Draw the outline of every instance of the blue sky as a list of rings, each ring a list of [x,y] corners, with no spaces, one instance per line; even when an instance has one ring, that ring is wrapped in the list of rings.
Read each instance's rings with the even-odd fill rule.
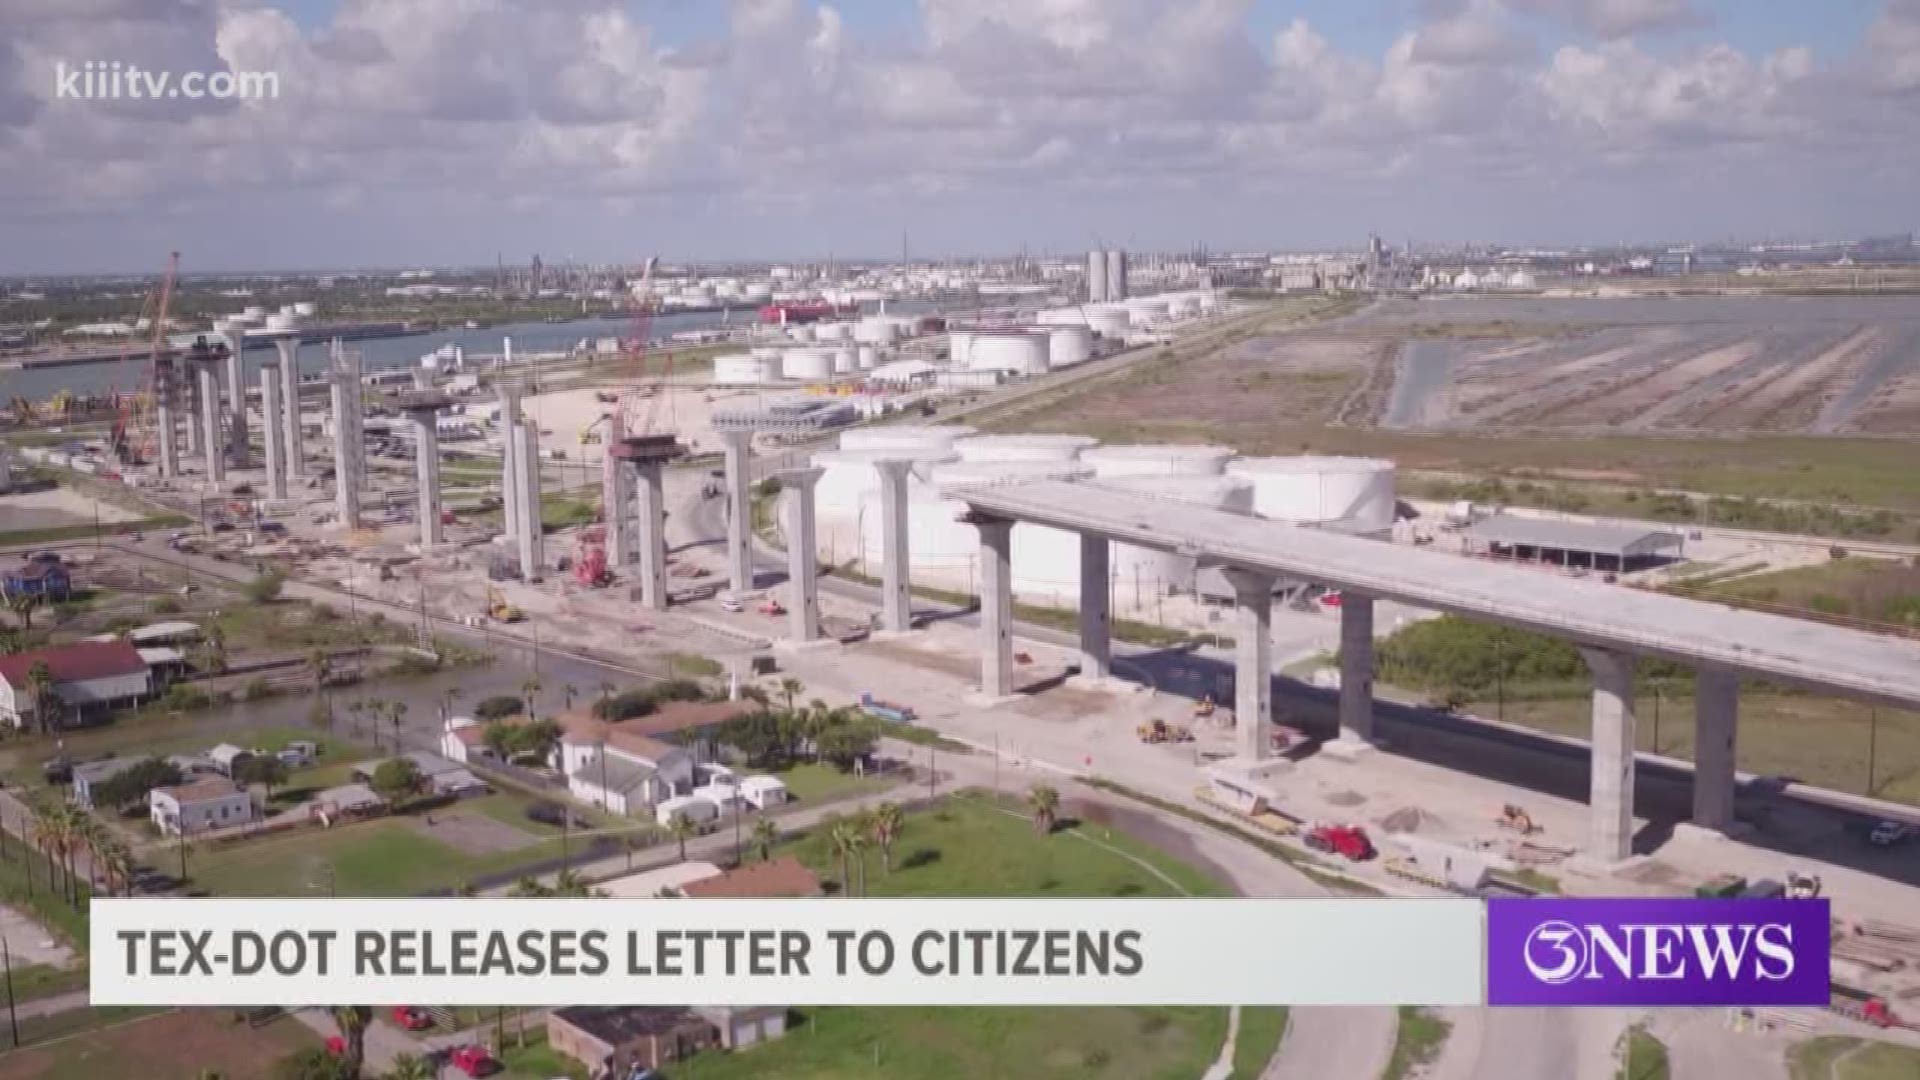
[[[616,259],[893,254],[907,231],[920,254],[1075,249],[1098,235],[1143,247],[1310,248],[1358,244],[1369,231],[1426,242],[1575,243],[1891,233],[1916,227],[1912,180],[1920,168],[1920,0],[839,0],[828,13],[816,0],[269,0],[260,8],[195,0],[93,0],[104,16],[76,21],[51,0],[29,6],[0,51],[0,219],[0,270],[147,266],[155,250],[194,246],[201,266],[490,262],[496,252]],[[51,59],[115,56],[168,70],[230,67],[279,72],[286,92],[272,102],[136,104],[54,99]]]

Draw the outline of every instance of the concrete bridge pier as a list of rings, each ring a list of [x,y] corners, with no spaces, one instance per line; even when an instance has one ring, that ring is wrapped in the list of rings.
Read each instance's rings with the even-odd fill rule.
[[[200,363],[197,378],[199,390],[198,403],[200,427],[200,447],[206,470],[206,478],[211,484],[224,481],[227,448],[221,439],[221,397],[219,389],[219,377],[213,360]]]
[[[1730,672],[1702,667],[1696,674],[1695,767],[1693,786],[1693,827],[1724,835],[1736,829],[1734,807],[1736,783],[1736,737],[1738,710],[1739,677]]]
[[[788,470],[778,475],[784,492],[785,538],[789,563],[789,638],[796,644],[812,643],[820,638],[819,596],[818,591],[815,486],[825,470],[818,468]]]
[[[910,573],[906,481],[912,462],[904,460],[881,460],[873,463],[881,479],[881,527],[883,543],[882,596],[882,630],[902,634],[912,629],[911,614]]]
[[[1593,677],[1592,699],[1590,789],[1590,839],[1585,860],[1600,866],[1614,866],[1631,858],[1634,829],[1635,761],[1634,656],[1622,651],[1583,646],[1582,651]]]
[[[755,577],[752,556],[751,451],[752,431],[724,431],[725,491],[728,513],[728,525],[726,554],[730,587],[735,595],[745,595],[755,587]]]
[[[279,364],[267,360],[261,366],[259,375],[263,418],[264,465],[266,473],[269,499],[277,503],[285,502],[288,497],[288,483],[282,443],[283,430],[278,418],[281,406]]]
[[[1079,536],[1080,562],[1078,629],[1079,672],[1074,682],[1090,688],[1101,688],[1112,685],[1112,649],[1110,604],[1111,544],[1105,537],[1082,532]]]
[[[666,610],[669,605],[667,577],[666,510],[662,468],[657,462],[634,462],[632,486],[638,508],[635,544],[638,556],[637,565],[643,607],[657,611]]]
[[[1374,748],[1374,703],[1373,687],[1375,662],[1374,651],[1375,601],[1373,597],[1346,590],[1341,593],[1339,661],[1340,665],[1339,716],[1340,731],[1338,739],[1325,745],[1322,749],[1337,758],[1350,760]]]
[[[1013,604],[1011,582],[1012,521],[971,513],[966,519],[978,532],[981,581],[980,596],[980,629],[982,637],[981,681],[973,702],[983,706],[1002,704],[1014,697],[1013,672]]]
[[[1236,596],[1235,740],[1238,759],[1249,766],[1271,758],[1272,674],[1271,614],[1275,576],[1263,572],[1231,567],[1223,571]]]
[[[298,362],[299,338],[281,337],[274,342],[280,359],[281,398],[283,411],[277,416],[265,418],[264,423],[282,425],[282,438],[286,472],[289,478],[304,476],[304,458],[302,442]]]

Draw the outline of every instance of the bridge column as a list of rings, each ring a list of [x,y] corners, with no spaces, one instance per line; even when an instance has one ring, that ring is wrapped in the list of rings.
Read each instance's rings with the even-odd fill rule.
[[[1107,538],[1083,532],[1079,537],[1080,570],[1078,615],[1080,680],[1091,685],[1100,685],[1111,676],[1111,624],[1109,600],[1111,543]]]
[[[1702,829],[1725,833],[1734,826],[1734,800],[1736,784],[1736,736],[1738,709],[1739,678],[1731,672],[1702,668],[1696,674],[1695,708],[1695,768],[1693,786],[1693,824]]]
[[[1629,654],[1609,649],[1581,648],[1593,678],[1591,734],[1590,799],[1590,839],[1586,856],[1598,864],[1616,864],[1630,858],[1633,837],[1635,770],[1634,658]]]
[[[1260,762],[1271,756],[1272,676],[1271,616],[1274,575],[1238,568],[1225,568],[1223,574],[1236,593],[1235,743],[1239,758],[1249,762]]]
[[[881,481],[882,590],[882,627],[885,631],[899,633],[911,630],[910,560],[906,482],[912,462],[904,460],[882,460],[873,462]]]
[[[725,492],[729,513],[726,552],[730,589],[738,596],[750,592],[756,583],[752,553],[751,452],[752,431],[728,431],[723,433],[725,452]]]
[[[825,470],[818,468],[788,470],[778,475],[784,491],[786,506],[785,539],[789,560],[788,574],[791,594],[789,604],[790,638],[797,643],[813,642],[819,638],[819,601],[818,597],[815,486]]]
[[[197,375],[199,394],[200,447],[205,465],[205,472],[208,482],[217,484],[224,480],[227,448],[221,440],[221,414],[222,408],[218,374],[212,360],[200,363]]]
[[[287,474],[291,478],[303,476],[305,468],[302,439],[298,360],[300,343],[298,337],[276,339],[276,348],[280,357],[281,398],[283,411],[275,422],[283,424],[283,446]]]
[[[263,417],[264,467],[267,475],[268,497],[276,503],[284,503],[288,497],[287,473],[282,443],[284,434],[279,418],[281,407],[281,389],[278,363],[267,361],[260,366],[260,381]]]
[[[1372,749],[1374,737],[1374,704],[1373,688],[1375,661],[1374,652],[1375,598],[1347,590],[1342,593],[1340,615],[1340,643],[1339,738],[1322,748],[1336,757],[1353,757]]]
[[[980,603],[980,624],[982,639],[981,680],[978,694],[984,703],[998,702],[1013,695],[1011,553],[1012,521],[973,514],[969,519],[978,532],[981,576]]]
[[[664,611],[669,607],[670,595],[667,583],[666,504],[662,466],[656,462],[635,461],[629,483],[638,510],[634,542],[638,557],[637,566],[642,605],[649,610]]]

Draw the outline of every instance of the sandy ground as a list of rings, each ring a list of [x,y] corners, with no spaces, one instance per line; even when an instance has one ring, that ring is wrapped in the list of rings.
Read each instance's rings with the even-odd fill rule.
[[[1727,425],[1739,429],[1783,426],[1794,430],[1810,421],[1833,386],[1857,374],[1854,370],[1869,348],[1883,338],[1884,332],[1875,328],[1863,328],[1809,359],[1776,367],[1767,378],[1759,381],[1737,400],[1728,403],[1725,418]]]
[[[0,936],[3,936],[15,964],[47,964],[64,966],[73,959],[72,951],[58,942],[39,924],[24,914],[10,907],[0,905]]]
[[[140,515],[109,503],[93,499],[66,486],[37,491],[17,493],[0,496],[0,529],[5,531],[91,525],[96,519],[103,524],[136,520]]]

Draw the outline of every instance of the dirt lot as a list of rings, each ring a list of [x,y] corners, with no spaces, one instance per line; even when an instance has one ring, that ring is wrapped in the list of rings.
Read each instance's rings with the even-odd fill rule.
[[[96,512],[101,525],[136,520],[140,515],[114,505],[91,498],[70,488],[54,487],[43,490],[0,495],[0,521],[8,531],[54,528],[94,524]]]
[[[302,1047],[319,1043],[318,1035],[288,1016],[257,1029],[233,1020],[230,1009],[183,1009],[73,1036],[63,1040],[8,1053],[0,1059],[0,1080],[97,1080],[114,1077],[192,1077],[211,1072],[236,1079],[267,1076],[274,1061]]]

